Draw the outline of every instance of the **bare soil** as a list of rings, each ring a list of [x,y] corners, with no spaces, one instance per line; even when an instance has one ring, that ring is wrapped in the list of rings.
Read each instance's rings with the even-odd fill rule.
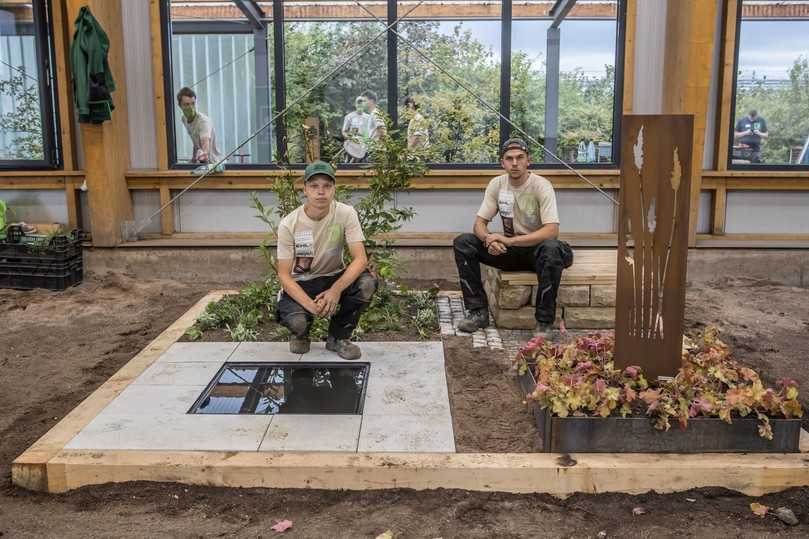
[[[284,535],[292,537],[374,537],[389,529],[399,537],[596,537],[602,530],[610,537],[806,537],[809,533],[809,489],[796,489],[756,499],[713,488],[668,495],[576,495],[562,501],[549,496],[476,493],[449,490],[350,492],[303,490],[234,489],[146,483],[88,487],[59,496],[30,493],[10,485],[10,462],[111,375],[211,288],[231,287],[237,283],[190,284],[173,281],[140,281],[124,275],[111,274],[88,279],[84,284],[63,293],[0,291],[0,537],[269,537],[278,535],[269,528],[278,520],[289,518],[295,526]],[[693,330],[708,322],[717,323],[739,359],[757,369],[770,382],[784,376],[796,378],[804,388],[804,406],[809,395],[809,375],[804,366],[809,350],[809,290],[747,280],[730,280],[688,289],[687,320]],[[531,419],[502,362],[493,361],[489,352],[469,352],[458,337],[444,342],[458,448],[462,451],[530,451],[534,438],[523,428]],[[801,524],[790,528],[770,515],[762,520],[750,513],[750,501],[792,508]],[[632,508],[641,506],[647,513],[632,517]]]

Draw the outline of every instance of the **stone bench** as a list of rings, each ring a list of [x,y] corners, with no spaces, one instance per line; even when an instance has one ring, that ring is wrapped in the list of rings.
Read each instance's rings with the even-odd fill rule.
[[[616,249],[579,249],[574,252],[574,264],[564,271],[558,295],[556,325],[564,318],[567,329],[608,329],[614,327],[617,256]],[[531,272],[508,272],[482,265],[482,276],[490,307],[496,326],[507,329],[531,329],[535,328],[534,307],[538,288],[536,275]]]

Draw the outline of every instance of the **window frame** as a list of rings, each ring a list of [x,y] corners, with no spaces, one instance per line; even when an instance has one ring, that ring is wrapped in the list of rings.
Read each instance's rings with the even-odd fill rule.
[[[0,171],[31,170],[57,170],[63,168],[62,149],[60,135],[60,119],[57,113],[59,109],[57,86],[57,81],[55,77],[55,54],[53,40],[51,9],[50,2],[43,0],[32,0],[33,31],[39,75],[37,80],[40,99],[39,104],[41,120],[44,158],[33,160],[12,159],[6,160],[0,160]]]
[[[741,26],[744,0],[738,0],[736,7],[736,12],[733,66],[733,78],[731,86],[731,95],[729,116],[730,124],[726,127],[728,134],[728,144],[724,150],[725,156],[726,169],[730,171],[809,171],[809,164],[736,164],[732,163],[732,155],[736,120],[737,95]]]
[[[165,104],[168,142],[169,169],[192,169],[193,165],[176,162],[176,139],[174,131],[175,111],[173,91],[173,73],[171,63],[171,24],[179,24],[189,29],[180,33],[193,34],[203,30],[211,29],[208,33],[235,33],[236,25],[241,25],[245,33],[252,32],[248,23],[229,21],[180,21],[172,23],[170,19],[170,0],[160,0],[161,36],[164,71],[169,76],[164,76],[164,94],[170,97]],[[607,163],[532,163],[531,170],[557,170],[571,167],[584,170],[613,170],[620,167],[620,138],[623,101],[627,0],[616,0],[617,4],[615,63],[615,77],[613,101],[613,130],[612,161]],[[283,110],[286,106],[286,94],[284,25],[286,21],[283,6],[283,0],[273,0],[273,10],[272,19],[265,19],[268,29],[272,26],[274,53],[273,70],[275,87],[273,112]],[[511,92],[510,69],[511,52],[512,0],[502,0],[501,13],[500,87],[499,106],[505,116],[510,117]],[[399,31],[395,25],[386,35],[387,57],[388,115],[398,128],[398,104],[399,100],[398,75],[398,63],[399,41],[394,31]],[[489,170],[501,167],[499,162],[485,163],[439,163],[427,163],[429,170]],[[273,161],[269,163],[243,164],[229,164],[227,169],[242,170],[264,170],[278,168],[305,169],[306,163],[280,163]],[[273,134],[273,150],[284,156],[286,148],[286,122],[282,115],[275,124]],[[387,0],[387,25],[393,24],[398,17],[398,0]],[[363,18],[329,19],[324,17],[305,20],[328,22],[368,22]],[[508,123],[500,118],[500,144],[508,138]],[[365,168],[364,164],[340,164],[342,170],[359,170]]]

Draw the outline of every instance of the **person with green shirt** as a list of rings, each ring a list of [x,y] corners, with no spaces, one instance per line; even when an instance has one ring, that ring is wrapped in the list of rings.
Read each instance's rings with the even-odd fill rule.
[[[769,134],[766,120],[758,114],[757,110],[751,109],[746,117],[742,118],[737,122],[734,133],[734,139],[745,146],[749,148],[751,163],[761,163],[761,143],[768,138]]]

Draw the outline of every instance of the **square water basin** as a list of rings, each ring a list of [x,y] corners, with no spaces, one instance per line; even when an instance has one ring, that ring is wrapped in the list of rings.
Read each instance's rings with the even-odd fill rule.
[[[188,414],[229,415],[328,414],[362,414],[369,371],[369,363],[330,363],[270,362],[252,363],[225,363],[190,409]]]

